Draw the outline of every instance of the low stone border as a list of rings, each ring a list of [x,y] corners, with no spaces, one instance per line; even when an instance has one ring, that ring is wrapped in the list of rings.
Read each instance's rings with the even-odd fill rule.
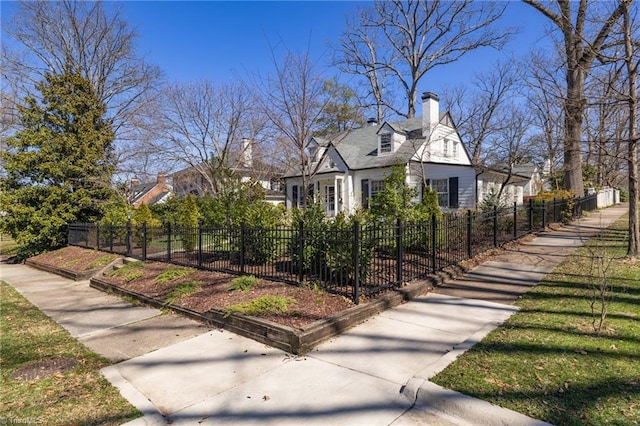
[[[308,352],[321,342],[338,335],[344,331],[385,310],[405,302],[432,289],[433,281],[425,280],[409,284],[401,289],[385,295],[366,303],[352,307],[340,313],[313,323],[299,329],[282,325],[266,320],[234,313],[230,315],[221,310],[214,309],[202,314],[197,312],[174,305],[168,304],[141,294],[124,289],[110,283],[98,277],[90,279],[90,286],[99,290],[133,298],[156,308],[170,309],[175,312],[216,327],[224,329],[283,350],[290,353],[300,355]]]

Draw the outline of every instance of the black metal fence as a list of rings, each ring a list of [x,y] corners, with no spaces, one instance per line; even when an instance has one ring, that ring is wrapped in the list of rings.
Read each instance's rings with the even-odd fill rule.
[[[544,228],[549,223],[572,219],[597,208],[596,195],[579,199],[532,202],[487,212],[470,211],[420,223],[355,223],[348,227],[306,227],[301,223],[293,227],[261,228],[242,226],[238,228],[184,227],[168,224],[161,227],[134,226],[130,223],[125,226],[74,223],[68,226],[68,244],[97,249],[143,260],[155,260],[204,269],[242,275],[251,275],[298,285],[304,282],[314,282],[329,291],[347,296],[357,304],[361,296],[371,297],[384,290],[397,287],[405,282],[435,273],[485,251]]]

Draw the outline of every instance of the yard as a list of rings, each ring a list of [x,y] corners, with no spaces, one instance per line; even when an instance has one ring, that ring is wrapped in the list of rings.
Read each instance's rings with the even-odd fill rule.
[[[437,384],[558,425],[640,425],[640,263],[625,260],[628,219],[621,219],[562,263],[541,283],[528,292],[517,304],[521,310],[432,380]],[[599,308],[600,292],[593,285],[597,281],[590,277],[606,276],[607,317],[599,333],[593,327],[599,323]],[[598,273],[598,269],[606,270],[606,274]]]

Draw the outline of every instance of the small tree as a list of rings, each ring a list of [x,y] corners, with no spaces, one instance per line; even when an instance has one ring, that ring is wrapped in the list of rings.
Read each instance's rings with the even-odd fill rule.
[[[194,196],[193,195],[189,195],[184,198],[178,209],[178,222],[183,248],[183,250],[187,253],[193,252],[197,243],[197,228],[199,224],[199,213]]]
[[[384,179],[384,189],[371,200],[370,207],[370,211],[371,215],[385,221],[393,221],[397,218],[405,221],[410,219],[413,213],[413,205],[412,200],[417,194],[417,189],[410,187],[406,184],[406,174],[404,165],[398,164],[391,167],[391,171]]]
[[[134,240],[138,246],[142,246],[144,239],[147,246],[152,242],[152,229],[161,225],[160,220],[154,218],[150,209],[146,204],[142,204],[132,213],[132,224],[135,228],[133,234]],[[144,236],[143,227],[147,227],[146,239]]]
[[[68,66],[61,75],[48,74],[38,87],[42,97],[40,101],[32,97],[27,97],[23,106],[19,107],[22,129],[6,140],[6,150],[0,153],[5,173],[0,180],[0,203],[6,214],[2,221],[2,230],[12,235],[19,245],[19,256],[26,257],[43,251],[60,247],[66,243],[66,224],[73,222],[97,222],[101,217],[104,204],[115,196],[110,186],[114,165],[112,161],[112,143],[114,136],[110,122],[104,119],[106,108],[98,99],[90,82]]]

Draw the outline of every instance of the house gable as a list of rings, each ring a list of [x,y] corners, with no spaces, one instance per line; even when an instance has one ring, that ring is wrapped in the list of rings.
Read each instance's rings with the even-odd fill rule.
[[[349,170],[346,164],[334,147],[331,144],[325,151],[316,169],[316,173],[345,173]]]

